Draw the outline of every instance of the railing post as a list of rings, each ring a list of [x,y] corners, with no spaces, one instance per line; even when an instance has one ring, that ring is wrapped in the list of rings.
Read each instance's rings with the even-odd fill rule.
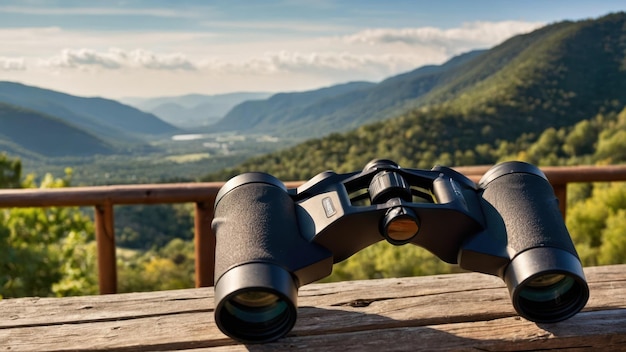
[[[195,205],[195,230],[194,234],[195,252],[195,283],[196,287],[205,287],[212,286],[214,281],[215,240],[211,227],[211,222],[213,218],[213,206],[212,202],[197,202]]]
[[[557,184],[553,184],[553,187],[555,194],[559,201],[559,207],[564,220],[566,219],[567,197],[567,183],[561,183]]]
[[[112,294],[117,292],[117,274],[115,244],[114,223],[113,206],[111,202],[95,205],[95,228],[97,247],[98,278],[99,282],[99,288],[100,294]]]

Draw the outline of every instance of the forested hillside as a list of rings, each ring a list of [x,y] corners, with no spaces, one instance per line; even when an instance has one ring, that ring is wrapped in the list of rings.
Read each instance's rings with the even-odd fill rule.
[[[180,132],[177,128],[159,119],[155,116],[111,100],[100,98],[86,98],[11,82],[0,82],[0,143],[6,151],[25,157],[39,159],[43,157],[74,157],[112,154],[123,152],[128,149],[148,149],[146,138],[167,135]]]
[[[292,126],[300,127],[315,120],[315,116],[310,116],[311,112],[316,115],[328,113],[333,110],[340,108],[340,105],[329,106],[329,102],[333,97],[359,95],[363,90],[373,86],[373,83],[365,82],[350,82],[310,91],[290,93],[281,93],[273,95],[265,100],[246,101],[236,106],[218,122],[208,127],[210,131],[231,131],[260,133],[269,132],[280,135]],[[319,126],[315,130],[318,134]]]
[[[0,145],[2,150],[10,152],[15,155],[27,155],[34,153],[49,157],[53,156],[105,154],[110,154],[116,149],[98,137],[73,126],[58,118],[44,114],[40,112],[0,102]]]
[[[590,154],[605,131],[610,131],[626,101],[626,13],[607,15],[597,20],[556,23],[529,34],[515,37],[463,64],[458,76],[445,78],[444,83],[420,98],[423,104],[391,119],[364,126],[350,132],[312,140],[292,148],[252,159],[238,167],[207,176],[206,180],[223,180],[241,172],[256,170],[272,173],[283,179],[306,179],[323,170],[351,171],[360,169],[372,158],[390,158],[407,167],[429,168],[438,163],[452,166],[493,163],[503,158],[520,157],[542,164],[559,164],[596,161]],[[616,153],[613,162],[618,162],[620,153]],[[567,144],[557,146],[561,140]]]
[[[134,135],[177,133],[178,129],[152,115],[113,100],[95,97],[89,98],[75,96],[51,90],[10,82],[0,82],[0,101],[30,109],[47,113],[85,130],[96,134],[119,139],[121,134],[129,138]]]
[[[212,131],[220,130],[249,131],[271,133],[277,136],[292,136],[307,138],[323,136],[333,132],[346,131],[367,123],[387,118],[404,109],[412,102],[459,75],[467,63],[482,55],[485,50],[476,50],[453,58],[441,65],[430,65],[421,67],[406,73],[391,77],[377,84],[362,82],[355,82],[306,92],[277,94],[266,100],[242,103],[234,108],[218,123],[208,127]]]

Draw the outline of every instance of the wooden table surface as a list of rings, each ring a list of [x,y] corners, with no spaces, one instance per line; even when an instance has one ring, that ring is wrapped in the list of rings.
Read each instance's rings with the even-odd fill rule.
[[[516,316],[504,285],[499,278],[475,273],[306,285],[299,292],[298,323],[288,336],[274,343],[262,345],[241,345],[222,334],[213,321],[213,288],[206,288],[96,296],[57,298],[25,298],[0,300],[0,351],[69,351],[74,350],[97,351],[164,351],[168,350],[201,351],[258,351],[291,350],[320,351],[448,351],[452,350],[507,351],[551,350],[568,351],[594,350],[601,351],[626,351],[626,265],[585,268],[590,288],[590,300],[583,312],[566,321],[553,324],[535,324]]]

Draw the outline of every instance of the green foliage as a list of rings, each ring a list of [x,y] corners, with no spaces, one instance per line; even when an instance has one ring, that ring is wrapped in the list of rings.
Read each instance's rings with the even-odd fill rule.
[[[98,293],[97,264],[97,250],[96,243],[88,232],[79,232],[71,231],[60,242],[60,272],[63,274],[59,280],[52,284],[52,292],[57,296],[89,295]]]
[[[596,126],[589,120],[583,120],[575,125],[565,138],[564,144],[562,148],[563,150],[568,156],[573,157],[593,153],[593,146],[598,137],[598,131]]]
[[[0,292],[0,296],[9,297],[81,294],[95,292],[93,249],[88,246],[93,240],[93,222],[77,208],[66,207],[60,208],[51,207],[49,208],[17,208],[0,210]],[[66,179],[56,179],[49,175],[43,178],[39,188],[67,187],[71,173],[69,169]],[[31,175],[24,182],[24,187],[35,187]]]
[[[181,204],[169,205],[161,204],[159,205],[145,205],[119,206],[115,208],[115,222],[116,244],[121,247],[132,249],[141,249],[146,250],[154,247],[159,248],[163,247],[174,238],[179,238],[185,240],[189,240],[193,239],[193,229],[194,225],[193,212],[193,206],[190,204]]]
[[[73,207],[17,208],[0,210],[0,293],[0,297],[43,296],[61,296],[94,294],[98,292],[96,257],[96,245],[94,238],[93,219],[88,216],[88,211]],[[118,235],[118,245],[141,250],[120,249],[119,271],[120,291],[156,290],[194,287],[194,257],[193,242],[188,240],[193,237],[193,227],[192,206],[182,205],[166,205],[123,207],[116,208],[116,231]],[[58,188],[70,186],[73,170],[67,167],[64,178],[56,178],[47,173],[38,183],[33,173],[21,180],[21,161],[0,154],[0,169],[5,176],[2,186],[29,188]]]
[[[22,167],[20,159],[14,159],[10,158],[4,153],[0,153],[0,188],[19,188],[21,180],[21,173]]]
[[[447,264],[436,257],[424,249],[413,245],[398,246],[394,246],[385,241],[381,241],[360,251],[356,254],[344,261],[334,265],[332,275],[322,280],[324,282],[355,280],[378,278],[397,277],[430,275],[449,273],[459,271],[458,267]]]
[[[594,184],[591,196],[586,199],[575,204],[568,209],[567,226],[579,252],[583,265],[599,265],[625,263],[626,259],[626,213],[626,183]]]
[[[194,287],[194,274],[195,270],[193,241],[186,241],[179,239],[174,239],[163,247],[144,252],[138,251],[120,255],[118,262],[118,272],[119,292],[132,292],[177,289]]]

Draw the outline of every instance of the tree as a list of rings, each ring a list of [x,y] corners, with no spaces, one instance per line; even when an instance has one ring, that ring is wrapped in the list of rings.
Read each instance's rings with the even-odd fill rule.
[[[333,273],[328,277],[321,281],[325,282],[351,280],[428,275],[447,273],[458,271],[457,267],[447,264],[423,248],[409,244],[402,246],[393,246],[385,241],[381,241],[360,251],[346,260],[335,265],[333,269]]]
[[[145,252],[137,251],[132,252],[124,259],[118,260],[119,292],[130,292],[160,290],[190,288],[194,286],[194,273],[195,269],[194,254],[194,245],[192,241],[185,241],[181,239],[173,239],[165,247],[158,249],[153,249]]]
[[[20,159],[12,159],[8,157],[5,153],[0,153],[0,188],[19,188],[21,185],[21,175],[22,167]]]
[[[622,130],[612,131],[608,130],[602,133],[598,142],[596,153],[596,157],[601,160],[607,160],[611,163],[626,162],[626,129]]]
[[[567,226],[584,265],[617,264],[625,261],[623,248],[626,244],[624,217],[626,209],[626,183],[595,183],[590,197],[573,205],[568,211]]]
[[[0,281],[0,296],[9,297],[62,295],[91,293],[95,291],[95,246],[88,246],[93,239],[94,231],[92,221],[77,208],[67,207],[59,208],[52,207],[48,208],[26,208],[4,209],[0,211]],[[64,187],[69,185],[70,169],[64,180],[46,174],[38,188]],[[25,187],[36,187],[34,176],[29,175],[21,185]]]
[[[605,228],[602,233],[602,244],[599,249],[598,263],[602,265],[626,263],[626,209],[620,209],[607,219]]]
[[[594,149],[594,145],[598,138],[596,129],[589,120],[583,120],[575,125],[573,129],[568,133],[565,139],[565,143],[563,145],[563,151],[570,156],[578,156],[592,153]]]

